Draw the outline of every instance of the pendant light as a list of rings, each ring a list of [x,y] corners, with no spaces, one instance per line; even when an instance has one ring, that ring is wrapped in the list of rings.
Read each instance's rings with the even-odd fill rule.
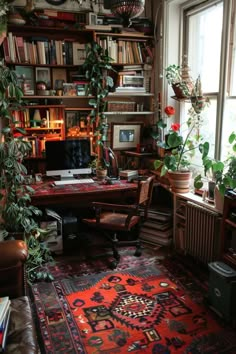
[[[111,10],[114,15],[122,18],[124,26],[130,26],[131,24],[131,20],[136,17],[140,15],[144,10],[145,2],[145,0],[111,0]]]

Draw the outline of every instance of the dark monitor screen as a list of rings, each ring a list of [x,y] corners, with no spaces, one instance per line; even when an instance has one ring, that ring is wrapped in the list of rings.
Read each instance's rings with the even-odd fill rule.
[[[91,169],[90,164],[92,160],[91,155],[91,146],[90,139],[79,139],[75,140],[46,141],[45,145],[46,155],[46,176],[59,176],[67,178],[75,175],[84,174],[91,174]]]

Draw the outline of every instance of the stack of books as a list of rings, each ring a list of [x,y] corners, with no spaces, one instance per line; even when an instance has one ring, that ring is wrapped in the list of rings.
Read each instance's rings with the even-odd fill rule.
[[[142,224],[140,232],[140,239],[147,243],[154,245],[167,246],[171,244],[173,236],[173,225],[172,220],[173,218],[171,210],[158,208],[158,209],[150,208],[148,212],[148,219]],[[142,216],[142,210],[141,213]]]
[[[9,322],[10,314],[10,303],[11,303],[8,296],[4,297],[0,297],[0,352],[4,352],[6,344],[7,335]]]

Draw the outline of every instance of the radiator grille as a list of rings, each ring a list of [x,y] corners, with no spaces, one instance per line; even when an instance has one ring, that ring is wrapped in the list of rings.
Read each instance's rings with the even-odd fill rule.
[[[206,263],[216,260],[219,256],[220,244],[220,215],[213,211],[205,209],[205,208],[190,202],[187,202],[186,209],[186,226],[185,243],[184,247],[187,254],[189,254]]]

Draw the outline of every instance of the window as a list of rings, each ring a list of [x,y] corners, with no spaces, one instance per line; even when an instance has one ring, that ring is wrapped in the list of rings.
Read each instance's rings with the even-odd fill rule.
[[[200,131],[204,139],[210,142],[211,149],[209,154],[213,157],[224,160],[227,156],[228,148],[228,137],[231,132],[236,129],[236,39],[235,18],[236,0],[209,0],[205,1],[193,0],[187,1],[173,0],[167,5],[166,12],[168,18],[166,19],[169,24],[168,33],[177,29],[171,28],[173,22],[173,18],[178,13],[179,27],[179,53],[177,58],[172,49],[171,44],[167,44],[168,52],[165,53],[167,65],[175,62],[172,58],[176,58],[177,63],[181,64],[181,58],[187,57],[189,66],[191,70],[191,76],[195,79],[200,73],[202,84],[203,92],[210,98],[211,104],[204,112],[204,124]],[[186,115],[188,103],[181,101],[180,117],[181,123],[186,121]],[[194,164],[200,163],[196,158]]]

